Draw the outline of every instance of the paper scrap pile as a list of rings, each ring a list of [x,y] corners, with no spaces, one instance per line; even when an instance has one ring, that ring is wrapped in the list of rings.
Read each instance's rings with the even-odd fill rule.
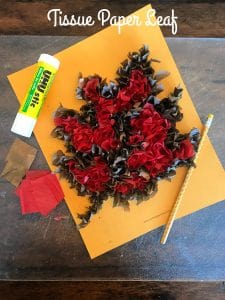
[[[37,149],[17,138],[16,138],[11,147],[10,148],[5,160],[6,160],[6,164],[0,176],[8,181],[15,186],[18,186],[25,175],[27,170],[29,169],[36,156],[37,152]]]
[[[22,214],[35,213],[39,212],[41,215],[46,216],[63,200],[64,196],[63,192],[60,186],[56,175],[47,170],[31,170],[26,173],[26,176],[16,190],[16,194],[19,196],[21,205]]]

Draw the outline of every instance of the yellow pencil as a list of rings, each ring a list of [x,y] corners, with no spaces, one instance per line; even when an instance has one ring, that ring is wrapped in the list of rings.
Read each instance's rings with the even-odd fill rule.
[[[193,167],[190,167],[187,173],[180,191],[175,202],[173,207],[171,211],[165,228],[161,239],[161,244],[165,244],[166,242],[171,229],[176,216],[178,210],[183,198],[185,192],[189,181],[191,176],[194,169]],[[198,150],[195,157],[194,162],[195,164],[197,160],[205,140],[209,129],[212,123],[213,118],[213,114],[209,114],[203,130],[202,137],[199,144]]]

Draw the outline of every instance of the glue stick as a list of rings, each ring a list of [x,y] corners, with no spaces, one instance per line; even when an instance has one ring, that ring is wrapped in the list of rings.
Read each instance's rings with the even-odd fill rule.
[[[60,63],[58,59],[50,55],[46,54],[41,54],[38,60],[37,68],[31,84],[26,94],[23,102],[17,114],[11,129],[11,131],[15,133],[26,137],[30,137],[37,120],[39,114],[50,87],[57,71],[59,67]]]

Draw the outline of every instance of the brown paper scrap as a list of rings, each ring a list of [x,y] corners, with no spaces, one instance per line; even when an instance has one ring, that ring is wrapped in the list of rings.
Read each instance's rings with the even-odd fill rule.
[[[15,186],[18,186],[22,179],[25,175],[26,172],[30,167],[32,163],[35,158],[37,151],[38,150],[29,145],[18,138],[16,138],[11,147],[6,157],[6,164],[0,176],[5,179],[11,183]]]

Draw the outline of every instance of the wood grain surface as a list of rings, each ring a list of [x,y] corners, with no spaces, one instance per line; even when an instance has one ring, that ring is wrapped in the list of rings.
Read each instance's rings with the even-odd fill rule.
[[[112,282],[101,282],[97,281],[93,282],[61,282],[55,281],[53,282],[10,282],[0,283],[0,298],[10,300],[24,300],[37,299],[41,300],[45,299],[50,300],[52,299],[57,300],[103,300],[107,299],[132,300],[201,300],[224,300],[225,296],[225,286],[224,282],[200,282],[153,282],[145,281],[141,282],[137,281],[133,282],[120,282],[116,281]]]
[[[89,35],[98,31],[102,28],[98,21],[93,27],[53,27],[53,24],[47,20],[47,12],[51,9],[56,8],[60,8],[63,12],[69,16],[73,14],[88,16],[86,15],[96,16],[99,9],[106,8],[110,10],[112,15],[123,15],[125,16],[149,3],[149,0],[118,0],[114,1],[94,0],[85,1],[81,0],[71,1],[73,0],[56,0],[52,1],[48,0],[41,1],[29,0],[11,1],[0,0],[0,34],[27,34],[50,35]],[[151,1],[152,6],[156,9],[158,15],[166,16],[171,14],[172,7],[178,17],[178,31],[177,36],[216,37],[225,37],[225,1],[199,1],[177,0],[161,1]],[[165,36],[172,36],[170,27],[161,27]]]
[[[225,280],[225,233],[223,229],[225,225],[224,211],[225,207],[225,202],[219,203],[177,221],[174,225],[169,240],[165,246],[160,245],[159,241],[162,233],[162,227],[91,261],[67,208],[64,202],[46,218],[41,217],[37,214],[22,216],[20,210],[19,202],[14,193],[14,187],[0,178],[0,299],[31,299],[36,297],[40,299],[107,299],[110,295],[113,299],[224,299],[224,283],[198,283],[138,282],[117,282],[123,280]],[[185,39],[173,38],[168,40],[169,45],[202,120],[210,112],[215,115],[215,120],[209,135],[222,162],[225,167],[225,146],[223,133],[225,126],[225,93],[224,89],[225,79],[224,73],[225,63],[225,39]],[[0,171],[4,165],[4,159],[15,137],[10,131],[12,123],[19,105],[6,77],[9,74],[34,62],[42,51],[52,54],[82,39],[84,37],[12,36],[0,36],[0,63],[1,67],[0,86]],[[99,282],[65,282],[3,282],[7,280],[117,280],[111,283]],[[39,150],[32,168],[48,168],[34,136],[28,142]],[[55,217],[64,215],[64,220],[56,221]]]

